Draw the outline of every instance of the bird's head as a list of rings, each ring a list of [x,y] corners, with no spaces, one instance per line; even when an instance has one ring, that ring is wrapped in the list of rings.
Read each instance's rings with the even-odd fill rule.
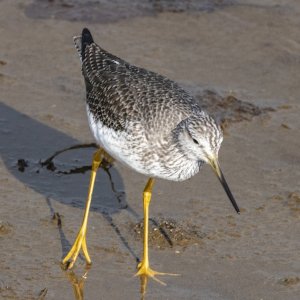
[[[185,120],[182,125],[182,129],[179,133],[178,138],[181,148],[190,159],[199,161],[199,163],[210,163],[211,160],[218,157],[218,153],[223,139],[223,134],[221,129],[211,117],[205,113],[200,114],[191,116]]]
[[[221,144],[223,140],[223,134],[221,129],[214,119],[204,112],[203,111],[198,114],[191,116],[186,119],[180,124],[180,128],[177,132],[177,137],[179,146],[182,152],[191,160],[197,161],[200,166],[205,163],[210,165],[221,183],[237,213],[241,212],[240,211],[230,190],[220,167],[218,160],[218,155]]]

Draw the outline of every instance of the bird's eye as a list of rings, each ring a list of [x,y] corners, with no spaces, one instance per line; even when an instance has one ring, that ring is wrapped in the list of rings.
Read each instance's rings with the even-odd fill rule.
[[[199,144],[199,142],[195,139],[193,137],[193,141],[195,144]]]

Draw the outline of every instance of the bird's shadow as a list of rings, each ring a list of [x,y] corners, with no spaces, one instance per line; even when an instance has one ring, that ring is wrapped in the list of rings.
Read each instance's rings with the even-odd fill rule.
[[[8,170],[20,181],[45,197],[52,218],[56,218],[59,225],[61,221],[59,215],[53,208],[53,201],[80,208],[84,208],[89,181],[89,174],[84,172],[90,170],[92,155],[95,150],[95,144],[78,146],[79,141],[22,113],[0,102],[0,134],[1,144],[0,149],[2,159]],[[114,167],[110,168],[100,168],[97,175],[91,210],[100,212],[114,230],[117,235],[137,263],[139,258],[130,245],[113,219],[113,215],[125,209],[136,218],[141,217],[127,204],[123,181],[119,173]],[[58,226],[62,248],[62,257],[67,253],[71,246],[65,235],[62,227]]]
[[[79,141],[24,114],[5,104],[0,102],[0,149],[1,157],[6,167],[14,177],[27,186],[44,196],[46,204],[48,205],[50,214],[49,218],[56,222],[60,238],[63,258],[70,249],[71,245],[64,232],[59,212],[55,211],[53,202],[57,201],[63,204],[84,209],[89,182],[89,172],[91,168],[91,160],[97,146],[93,144],[80,144]],[[137,264],[140,260],[138,256],[128,242],[120,229],[114,221],[114,215],[125,210],[139,222],[142,217],[132,209],[126,200],[123,181],[117,169],[106,162],[98,169],[95,185],[95,189],[90,209],[100,213],[112,228]],[[75,299],[83,299],[83,287],[86,276],[78,277],[72,272],[66,274],[73,286]],[[141,278],[141,299],[145,299],[147,283],[147,278]],[[164,229],[160,228],[161,233],[172,247],[172,242]],[[149,219],[153,224],[160,227],[154,219]]]

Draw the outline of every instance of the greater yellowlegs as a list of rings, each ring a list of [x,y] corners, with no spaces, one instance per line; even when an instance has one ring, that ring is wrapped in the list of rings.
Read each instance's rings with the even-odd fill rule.
[[[144,216],[144,237],[143,258],[138,267],[137,275],[155,278],[155,275],[162,275],[167,273],[160,273],[152,270],[149,265],[148,252],[148,211],[155,177],[175,181],[185,180],[198,173],[204,163],[209,163],[219,179],[237,213],[239,209],[228,186],[218,163],[218,154],[223,138],[222,131],[213,118],[203,111],[190,95],[175,82],[148,70],[134,66],[123,60],[107,52],[95,43],[89,30],[84,28],[81,36],[74,37],[74,41],[82,62],[82,71],[85,81],[87,97],[86,106],[90,128],[100,148],[94,155],[90,182],[83,221],[76,239],[71,249],[62,262],[66,268],[71,268],[75,262],[81,249],[88,264],[92,263],[86,245],[86,235],[89,209],[97,170],[103,158],[112,157],[138,172],[150,177],[143,192]]]

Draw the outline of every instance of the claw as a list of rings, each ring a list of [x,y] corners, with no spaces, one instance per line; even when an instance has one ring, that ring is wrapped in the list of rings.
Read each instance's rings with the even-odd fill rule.
[[[171,276],[180,276],[180,274],[158,272],[150,268],[151,267],[147,264],[142,262],[138,264],[138,272],[133,276],[148,277],[149,277],[161,284],[165,286],[166,286],[166,283],[155,277],[157,276],[166,276],[164,275]]]
[[[91,260],[87,249],[86,240],[86,232],[83,228],[83,230],[80,230],[74,243],[72,247],[68,253],[62,261],[61,265],[64,270],[68,270],[73,268],[75,262],[79,254],[81,249],[83,253],[86,260],[87,265],[91,265]]]

